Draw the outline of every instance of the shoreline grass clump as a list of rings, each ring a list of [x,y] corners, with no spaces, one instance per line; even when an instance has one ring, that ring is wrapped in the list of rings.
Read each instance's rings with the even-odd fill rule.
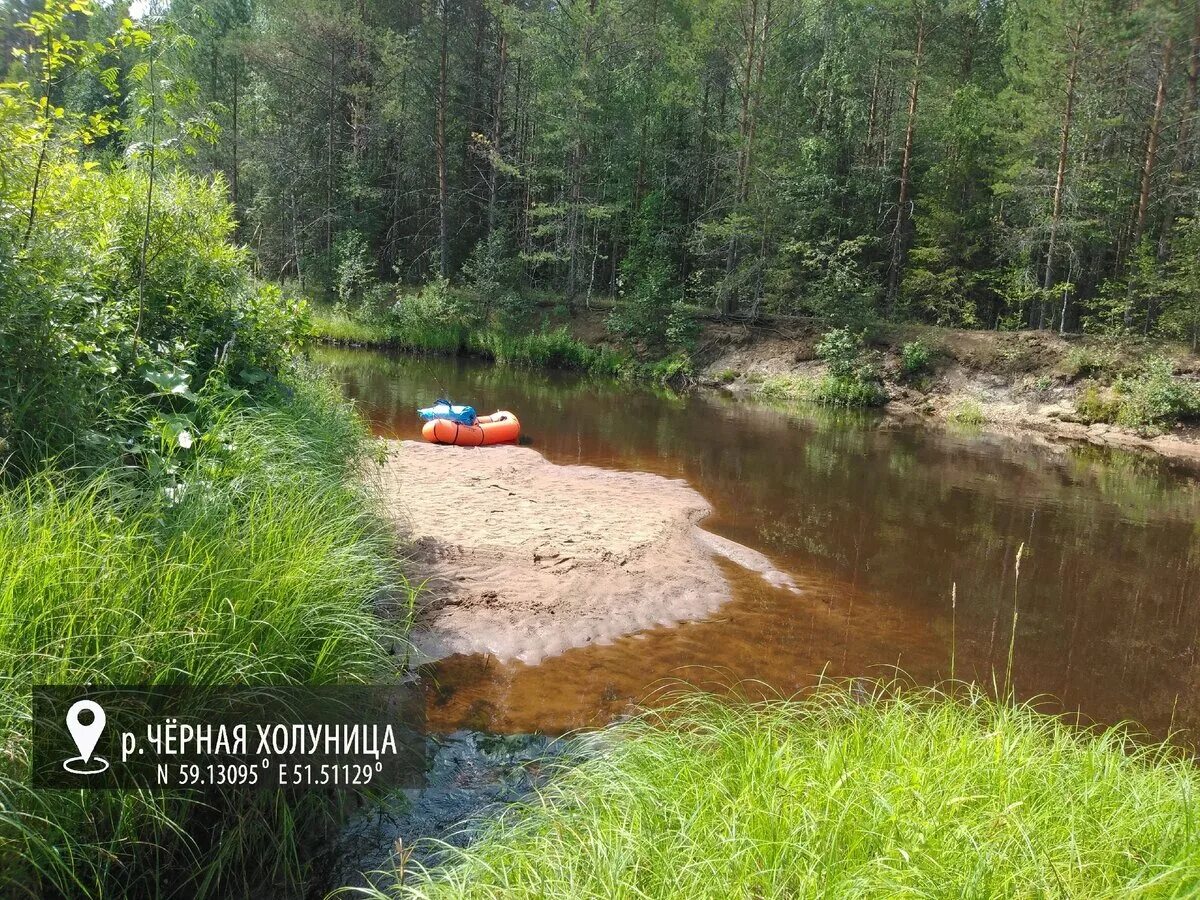
[[[303,885],[315,864],[298,851],[335,812],[328,798],[288,798],[270,793],[227,797],[158,792],[36,792],[24,786],[28,778],[29,686],[36,683],[159,684],[272,684],[370,681],[385,673],[386,649],[407,623],[382,619],[375,605],[403,589],[390,530],[358,480],[369,448],[365,427],[332,385],[299,377],[263,402],[230,410],[201,439],[201,452],[188,462],[178,460],[168,481],[142,469],[110,469],[79,483],[68,473],[44,472],[0,493],[0,737],[7,752],[0,759],[0,893],[102,895],[119,882],[131,890],[168,880],[189,895],[225,896],[255,882]]]
[[[498,364],[524,367],[565,369],[582,371],[595,376],[618,377],[634,374],[637,367],[623,354],[605,347],[591,347],[573,337],[566,327],[517,335],[494,329],[469,333],[464,342],[464,349],[470,354],[494,360]]]
[[[757,392],[767,399],[810,402],[826,406],[849,408],[862,408],[882,405],[889,399],[883,388],[879,371],[873,354],[865,349],[863,335],[854,333],[846,328],[835,328],[825,333],[816,344],[817,355],[825,362],[827,371],[819,376],[781,374],[768,377]]]
[[[737,705],[699,694],[600,732],[596,753],[560,775],[532,801],[490,824],[470,848],[446,850],[447,864],[438,870],[409,872],[405,883],[374,891],[377,897],[635,897],[976,896],[1190,896],[1200,889],[1200,775],[1189,758],[1165,745],[1137,745],[1125,730],[1079,730],[1027,706],[999,703],[966,686],[953,698],[934,689],[898,690],[891,684],[864,691],[859,687],[826,685],[806,700]]]
[[[852,377],[827,374],[819,377],[789,374],[782,374],[767,377],[755,392],[764,399],[794,402],[806,402],[826,406],[850,409],[876,407],[886,402],[887,396],[877,383]]]
[[[330,305],[312,303],[309,308],[311,333],[321,341],[337,345],[360,346],[388,345],[392,338],[391,331],[381,323],[367,321]]]
[[[946,419],[952,424],[966,428],[976,428],[982,425],[986,420],[982,405],[979,401],[973,398],[965,398],[956,403],[946,412]]]
[[[648,377],[664,381],[667,375],[662,363],[654,366],[639,364],[624,353],[608,347],[589,345],[572,336],[566,327],[514,332],[497,326],[469,326],[449,315],[420,317],[414,314],[390,320],[366,321],[329,306],[314,304],[311,313],[312,334],[319,341],[336,345],[380,347],[450,356],[465,355],[492,361],[503,366],[581,371],[597,377],[627,378]]]

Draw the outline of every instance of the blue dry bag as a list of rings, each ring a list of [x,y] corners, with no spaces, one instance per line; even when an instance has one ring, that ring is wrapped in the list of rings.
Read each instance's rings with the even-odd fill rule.
[[[444,419],[466,425],[474,425],[477,417],[475,409],[471,406],[455,405],[451,404],[449,400],[439,398],[432,407],[419,409],[418,413],[422,420]]]

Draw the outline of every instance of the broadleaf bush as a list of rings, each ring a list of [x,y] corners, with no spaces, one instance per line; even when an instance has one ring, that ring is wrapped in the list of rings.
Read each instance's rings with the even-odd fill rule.
[[[39,468],[44,457],[61,457],[64,464],[112,461],[94,457],[97,449],[109,454],[132,435],[126,424],[156,411],[177,412],[178,394],[163,395],[147,377],[167,371],[186,374],[192,394],[200,391],[216,372],[221,383],[248,373],[276,373],[285,368],[307,332],[306,304],[252,278],[245,250],[232,244],[233,214],[220,179],[207,180],[180,173],[158,177],[150,213],[151,235],[143,279],[139,251],[148,183],[144,175],[128,169],[99,169],[64,163],[51,176],[56,202],[88,209],[90,214],[57,217],[22,250],[19,221],[0,216],[0,465],[9,479]]]

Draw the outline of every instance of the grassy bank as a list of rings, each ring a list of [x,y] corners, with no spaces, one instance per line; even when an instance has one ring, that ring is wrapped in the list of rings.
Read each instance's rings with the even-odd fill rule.
[[[293,381],[255,404],[230,406],[206,432],[207,447],[167,465],[164,472],[110,469],[81,481],[70,474],[46,472],[0,493],[0,727],[6,752],[0,759],[0,894],[39,896],[56,892],[100,896],[119,884],[129,892],[161,893],[166,883],[181,895],[237,893],[237,884],[304,883],[314,863],[300,851],[332,809],[325,802],[294,803],[268,793],[241,800],[159,793],[34,791],[27,788],[28,685],[39,683],[315,683],[368,680],[381,674],[385,650],[404,622],[389,624],[374,611],[376,602],[390,595],[403,603],[404,582],[396,568],[393,538],[358,479],[370,445],[364,427],[333,387],[310,376]]]
[[[30,684],[294,683],[375,680],[402,625],[377,616],[377,600],[406,597],[389,529],[360,482],[371,447],[365,428],[333,386],[296,366],[307,332],[305,303],[255,279],[249,251],[235,241],[238,217],[221,176],[201,176],[175,163],[206,130],[179,62],[186,42],[152,16],[119,25],[95,3],[41,3],[23,32],[35,71],[4,84],[0,134],[4,172],[0,182],[0,896],[261,896],[282,883],[298,893],[321,860],[307,851],[332,808],[326,801],[261,792],[248,799],[228,794],[38,791],[29,789]],[[108,91],[140,81],[149,65],[147,105],[103,100]],[[89,85],[87,102],[67,85]]]
[[[561,775],[532,804],[490,826],[471,849],[450,851],[450,867],[415,877],[393,894],[406,897],[663,897],[942,896],[1192,896],[1200,887],[1200,776],[1190,761],[1164,747],[1135,747],[1121,731],[1081,732],[1027,708],[997,704],[976,693],[953,700],[935,691],[867,693],[829,686],[807,701],[733,707],[707,697],[689,697],[665,712],[618,724],[601,734],[601,753]]]
[[[594,376],[665,381],[690,372],[690,363],[685,356],[675,355],[644,361],[608,346],[586,342],[573,335],[565,324],[554,325],[547,323],[528,329],[505,329],[495,326],[474,326],[437,320],[411,321],[368,320],[348,315],[328,305],[314,304],[311,309],[312,333],[317,340],[333,344],[398,349],[412,352],[472,356],[511,366],[581,371]]]
[[[511,365],[562,368],[672,383],[697,382],[769,400],[866,409],[898,400],[900,405],[958,423],[981,424],[994,418],[1008,423],[1021,414],[1017,407],[1040,416],[1042,407],[1060,421],[1111,425],[1144,438],[1200,424],[1200,360],[1185,347],[1152,340],[1112,340],[1038,332],[966,331],[881,323],[859,330],[829,327],[815,320],[749,325],[710,318],[696,320],[696,332],[686,349],[640,348],[636,356],[612,348],[634,346],[612,332],[612,318],[621,306],[569,311],[544,304],[538,317],[519,325],[466,327],[451,307],[425,305],[426,290],[398,304],[406,316],[384,311],[367,318],[336,312],[329,306],[315,306],[316,334],[329,343],[387,346],[418,352],[474,355]]]
[[[848,377],[826,376],[778,375],[765,378],[756,390],[757,395],[768,400],[815,403],[819,405],[850,408],[860,408],[878,406],[886,402],[887,397],[877,382]]]

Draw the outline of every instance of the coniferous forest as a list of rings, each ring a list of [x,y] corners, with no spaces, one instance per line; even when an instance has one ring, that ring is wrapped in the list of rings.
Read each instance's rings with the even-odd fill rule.
[[[0,0],[0,897],[419,897],[1194,896],[1200,881],[1200,782],[1193,735],[1200,722],[1200,530],[1200,0]],[[377,687],[413,698],[421,787],[401,794],[378,782],[254,780],[316,767],[317,723],[271,717],[289,745],[200,780],[167,748],[189,728],[198,759],[227,763],[190,688]],[[97,696],[114,686],[169,688],[151,781],[98,782],[69,763],[135,759],[118,713],[85,721],[34,699],[42,685]],[[66,725],[79,757],[38,742]]]
[[[1058,0],[844,2],[825,0],[584,0],[541,4],[522,0],[282,2],[278,0],[175,0],[153,27],[176,38],[160,41],[161,64],[190,87],[175,99],[176,128],[193,127],[188,165],[223,177],[236,208],[238,238],[254,249],[260,274],[332,293],[341,277],[422,283],[459,274],[475,260],[511,262],[524,285],[560,292],[579,302],[620,291],[664,308],[676,301],[736,314],[809,314],[850,321],[882,316],[957,326],[1151,333],[1194,342],[1200,329],[1200,288],[1196,110],[1200,76],[1200,15],[1191,3]],[[56,99],[80,112],[126,101],[93,78],[46,85]],[[128,10],[119,2],[88,19],[87,27],[108,34]],[[101,151],[123,155],[139,135],[120,131],[98,141]],[[28,36],[9,27],[3,35],[6,59]],[[8,22],[26,18],[27,0],[9,5]]]

